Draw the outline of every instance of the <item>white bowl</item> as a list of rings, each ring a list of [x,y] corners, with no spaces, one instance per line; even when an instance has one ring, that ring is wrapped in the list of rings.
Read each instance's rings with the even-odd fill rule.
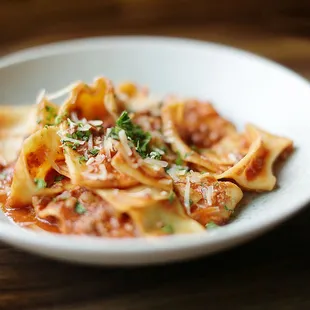
[[[174,261],[212,253],[247,241],[275,226],[305,206],[310,197],[308,186],[310,167],[310,144],[309,140],[310,126],[310,88],[308,82],[293,72],[275,63],[240,50],[215,44],[179,39],[148,37],[111,37],[71,41],[42,46],[30,49],[7,56],[0,60],[0,103],[5,104],[32,103],[40,89],[45,88],[51,92],[77,80],[92,81],[95,76],[104,75],[115,81],[132,80],[150,87],[153,92],[159,94],[172,93],[212,100],[220,112],[241,127],[249,121],[274,133],[292,138],[296,146],[296,150],[278,174],[278,189],[273,192],[261,195],[244,208],[232,223],[209,233],[172,236],[154,239],[113,240],[99,238],[64,236],[26,231],[11,223],[1,213],[0,218],[0,239],[10,244],[28,251],[59,259],[90,264],[115,265],[135,265]]]

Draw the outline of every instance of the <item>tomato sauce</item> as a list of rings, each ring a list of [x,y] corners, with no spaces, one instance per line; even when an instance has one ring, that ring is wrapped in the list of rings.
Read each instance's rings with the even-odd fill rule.
[[[263,167],[264,169],[266,158],[268,157],[269,153],[269,152],[267,149],[263,148],[259,151],[259,154],[252,160],[250,164],[246,169],[245,173],[247,180],[251,181],[252,180],[256,178],[262,171]]]

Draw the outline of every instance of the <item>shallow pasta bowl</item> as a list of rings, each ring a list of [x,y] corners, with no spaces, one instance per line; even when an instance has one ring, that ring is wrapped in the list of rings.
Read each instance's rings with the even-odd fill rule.
[[[310,194],[307,183],[310,173],[310,145],[308,141],[310,102],[310,87],[308,82],[289,70],[265,59],[236,49],[215,44],[179,39],[147,37],[113,37],[79,40],[53,44],[33,48],[4,57],[0,61],[0,104],[25,104],[33,102],[39,90],[45,88],[52,92],[65,86],[76,80],[91,82],[95,76],[104,75],[117,82],[129,80],[148,86],[156,95],[171,93],[211,100],[222,115],[235,123],[242,129],[246,122],[254,123],[273,133],[293,139],[297,148],[278,174],[278,186],[275,191],[261,195],[248,204],[229,225],[205,233],[144,239],[140,238],[119,240],[113,239],[53,235],[47,233],[25,230],[8,221],[4,215],[0,213],[0,239],[8,243],[28,251],[63,260],[93,264],[112,265],[132,265],[147,264],[179,260],[216,252],[249,240],[273,227],[304,207],[310,199]]]

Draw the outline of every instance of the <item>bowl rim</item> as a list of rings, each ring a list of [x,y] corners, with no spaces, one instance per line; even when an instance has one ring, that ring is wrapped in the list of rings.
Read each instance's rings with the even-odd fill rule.
[[[235,245],[264,232],[270,229],[306,207],[310,200],[310,193],[295,201],[290,208],[272,214],[267,218],[259,217],[254,221],[249,221],[239,225],[233,222],[217,230],[194,234],[147,238],[143,237],[131,239],[115,239],[79,236],[56,235],[43,232],[36,232],[22,229],[17,225],[6,223],[0,223],[0,240],[14,244],[23,243],[24,247],[28,246],[51,250],[59,250],[70,253],[86,252],[90,255],[99,254],[103,255],[108,254],[112,255],[129,254],[151,254],[193,249],[203,247],[221,246],[230,247],[230,244]],[[306,87],[310,97],[310,84],[306,79],[295,72],[271,60],[244,50],[234,47],[212,42],[190,39],[159,36],[143,36],[130,35],[126,36],[113,36],[84,38],[57,42],[40,45],[21,50],[1,57],[0,62],[0,70],[29,61],[46,57],[72,53],[82,51],[96,50],[100,48],[105,48],[109,45],[123,47],[140,44],[160,44],[167,46],[175,45],[199,48],[213,49],[236,54],[278,69],[284,74],[292,76]]]

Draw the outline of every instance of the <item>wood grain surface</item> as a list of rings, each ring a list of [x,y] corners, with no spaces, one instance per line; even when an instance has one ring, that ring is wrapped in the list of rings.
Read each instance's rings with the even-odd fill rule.
[[[273,231],[245,245],[213,256],[187,262],[162,266],[127,269],[117,268],[99,268],[69,265],[31,255],[0,243],[0,309],[19,309],[102,310],[212,309],[289,310],[310,309],[310,235],[309,231],[310,211],[309,207]],[[25,47],[65,39],[99,35],[140,34],[163,35],[194,38],[218,42],[242,48],[270,58],[289,67],[310,79],[310,1],[287,1],[283,0],[265,1],[228,0],[208,1],[198,0],[186,1],[142,0],[80,1],[0,0],[0,53],[4,54]]]

